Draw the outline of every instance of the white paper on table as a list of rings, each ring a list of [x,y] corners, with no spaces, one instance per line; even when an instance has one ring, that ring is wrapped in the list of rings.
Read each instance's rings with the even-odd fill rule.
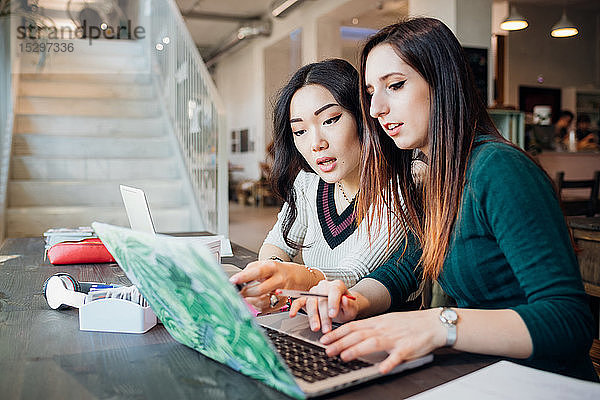
[[[232,249],[231,245],[230,240],[223,235],[215,235],[215,237],[220,239],[221,243],[221,256],[224,257],[232,257],[233,255]]]
[[[19,255],[4,255],[0,256],[0,263],[4,263],[4,262],[15,258],[22,257]]]
[[[230,240],[223,235],[210,235],[208,236],[184,236],[185,239],[192,242],[201,243],[210,247],[211,242],[220,241],[220,257],[229,257],[233,256]],[[182,238],[181,236],[178,238]]]
[[[457,399],[464,400],[468,399],[489,400],[509,399],[548,400],[556,399],[567,400],[572,400],[600,399],[600,384],[576,379],[524,366],[507,361],[500,361],[489,366],[409,398],[415,400],[442,399],[446,400]]]

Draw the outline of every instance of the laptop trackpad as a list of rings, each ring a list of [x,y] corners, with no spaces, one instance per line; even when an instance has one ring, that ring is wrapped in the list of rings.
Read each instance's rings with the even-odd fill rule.
[[[256,317],[258,323],[283,332],[295,337],[298,337],[323,347],[319,340],[323,334],[320,331],[316,332],[311,331],[309,326],[308,317],[303,314],[298,314],[295,318],[290,318],[286,312],[274,314]],[[382,361],[388,356],[388,352],[378,352],[369,355],[360,357],[363,360],[375,364]]]

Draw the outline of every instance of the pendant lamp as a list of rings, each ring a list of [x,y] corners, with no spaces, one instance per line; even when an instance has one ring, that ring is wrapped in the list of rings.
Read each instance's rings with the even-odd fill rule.
[[[509,16],[500,24],[500,28],[504,30],[511,31],[520,30],[524,29],[528,27],[528,23],[526,19],[517,12],[515,6],[511,6]]]
[[[566,12],[563,8],[562,18],[552,27],[551,36],[560,38],[565,37],[569,37],[574,36],[578,34],[578,30],[576,26],[570,21],[567,19]]]

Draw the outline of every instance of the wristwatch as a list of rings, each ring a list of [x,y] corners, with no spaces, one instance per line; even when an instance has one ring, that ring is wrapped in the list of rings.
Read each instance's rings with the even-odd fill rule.
[[[455,344],[457,337],[457,332],[456,325],[458,320],[458,316],[456,312],[452,309],[447,307],[443,307],[440,312],[440,320],[447,330],[446,346],[452,346]]]

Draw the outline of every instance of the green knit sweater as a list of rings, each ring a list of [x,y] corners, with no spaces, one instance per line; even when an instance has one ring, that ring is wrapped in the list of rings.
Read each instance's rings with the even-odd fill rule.
[[[528,360],[513,360],[526,365],[583,379],[598,380],[588,355],[594,331],[593,322],[570,237],[552,185],[540,168],[521,152],[504,143],[486,141],[491,137],[483,137],[478,140],[473,150],[467,171],[462,203],[439,282],[446,293],[453,297],[460,308],[491,309],[513,309],[521,316],[529,331],[533,344],[533,354]],[[368,276],[381,282],[389,291],[392,301],[391,311],[397,308],[417,286],[421,270],[414,268],[422,252],[413,236],[408,235],[408,250],[402,258],[402,248],[388,261]]]

